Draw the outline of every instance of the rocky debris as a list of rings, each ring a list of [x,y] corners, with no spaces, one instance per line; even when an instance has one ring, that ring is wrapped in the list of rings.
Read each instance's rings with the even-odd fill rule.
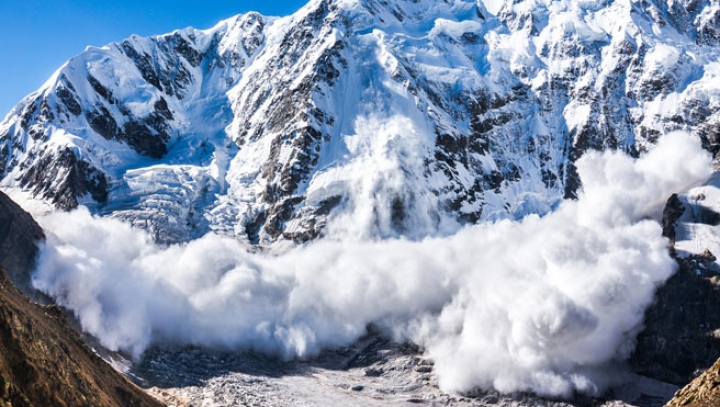
[[[0,268],[0,406],[6,407],[77,406],[159,407],[161,404],[128,381],[115,371],[86,346],[78,334],[68,324],[62,312],[56,306],[42,306],[31,302],[16,289],[2,268]]]
[[[130,375],[145,387],[152,386],[148,392],[171,406],[219,406],[240,405],[269,407],[276,406],[400,406],[418,405],[435,406],[499,407],[661,407],[677,388],[672,386],[668,394],[666,385],[643,378],[637,378],[638,386],[630,385],[623,398],[629,401],[595,399],[579,397],[575,400],[551,400],[524,393],[506,395],[493,391],[479,390],[463,395],[446,394],[439,389],[433,374],[433,363],[422,356],[416,345],[394,342],[372,327],[367,335],[347,347],[323,351],[320,355],[303,360],[283,361],[252,352],[237,352],[194,347],[155,347],[146,352],[141,361],[130,368]]]
[[[37,293],[31,288],[30,279],[30,274],[34,270],[36,257],[38,253],[38,245],[45,237],[42,230],[32,217],[0,190],[0,267],[5,269],[10,279],[26,294]]]
[[[715,407],[720,406],[720,359],[713,366],[686,386],[677,392],[674,397],[665,407]]]

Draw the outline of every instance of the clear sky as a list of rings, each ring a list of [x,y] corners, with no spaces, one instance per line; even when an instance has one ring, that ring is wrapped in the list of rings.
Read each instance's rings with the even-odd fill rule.
[[[202,29],[211,27],[220,20],[249,11],[257,11],[265,15],[281,16],[291,14],[305,4],[308,0],[118,0],[111,1],[81,0],[0,0],[0,120],[25,96],[40,87],[50,75],[68,59],[82,52],[87,45],[100,46],[126,38],[133,34],[145,36],[162,34],[189,26]]]

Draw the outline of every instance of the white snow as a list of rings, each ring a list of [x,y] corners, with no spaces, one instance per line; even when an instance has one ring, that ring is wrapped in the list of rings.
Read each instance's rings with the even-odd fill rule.
[[[680,219],[676,237],[675,248],[682,257],[688,254],[701,254],[707,249],[718,258],[720,254],[720,224],[713,224],[710,217],[702,213],[704,209],[720,214],[720,173],[716,172],[706,183],[691,189],[679,196],[680,200],[685,204],[686,210]],[[715,261],[720,267],[720,259]],[[702,218],[709,218],[707,221]]]

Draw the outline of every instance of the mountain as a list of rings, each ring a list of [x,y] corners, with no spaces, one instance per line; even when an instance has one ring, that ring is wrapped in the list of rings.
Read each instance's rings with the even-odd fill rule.
[[[21,101],[0,124],[0,187],[20,188],[65,210],[86,204],[96,213],[120,218],[151,231],[157,240],[165,242],[187,241],[211,231],[261,245],[286,240],[300,242],[337,231],[325,227],[329,217],[353,216],[343,234],[373,238],[405,236],[411,239],[451,233],[467,223],[548,213],[564,198],[572,198],[580,186],[573,162],[587,150],[620,149],[637,156],[666,132],[681,130],[697,135],[707,149],[717,154],[720,131],[720,5],[710,0],[653,1],[649,0],[588,1],[360,0],[313,0],[295,14],[281,19],[250,13],[230,18],[207,30],[186,29],[151,38],[133,36],[121,42],[87,50],[61,67],[40,89]]]
[[[664,135],[677,130],[693,134],[717,158],[720,130],[720,5],[714,0],[538,1],[534,0],[313,0],[295,14],[279,18],[250,13],[228,19],[207,30],[186,29],[151,38],[135,37],[99,48],[90,48],[61,67],[41,88],[23,100],[0,123],[0,188],[42,199],[64,210],[86,205],[93,214],[120,219],[149,231],[159,243],[186,242],[212,232],[258,246],[307,241],[323,235],[370,241],[396,237],[401,252],[414,240],[452,234],[467,224],[547,214],[564,200],[576,198],[581,187],[575,162],[590,150],[620,150],[639,157]],[[228,315],[249,315],[255,308],[222,301],[231,297],[275,312],[295,286],[263,290],[262,269],[243,248],[240,264],[212,259],[220,251],[232,258],[236,241],[211,236],[199,242],[198,281],[247,273],[238,287],[218,279],[219,291],[193,298],[218,305],[216,319],[202,313],[163,313],[189,304],[174,285],[155,284],[162,273],[128,273],[124,263],[59,245],[53,248],[81,259],[50,276],[54,295],[67,297],[63,279],[78,271],[97,279],[94,291],[77,284],[72,288],[104,318],[131,315],[132,325],[99,318],[101,328],[132,328],[127,344],[141,336],[140,346],[185,333],[175,329],[185,321],[219,323],[217,332],[201,324],[189,334],[225,332]],[[681,383],[718,355],[715,338],[706,335],[720,326],[692,310],[707,310],[714,302],[681,299],[675,293],[716,297],[710,254],[688,259],[646,315],[647,330],[638,339],[633,368],[656,378]],[[518,317],[523,349],[584,333],[602,331],[593,315],[553,290],[539,292],[526,303],[538,320]],[[589,265],[600,263],[584,251],[619,249],[616,259],[633,258],[622,268],[632,272],[658,260],[632,256],[636,241],[660,234],[650,232],[634,242],[585,239],[581,231],[560,236],[586,245],[573,254]],[[190,246],[155,247],[144,237],[118,245],[97,243],[108,235],[135,236],[110,221],[89,237],[94,248],[130,248],[121,259],[135,260],[127,252],[170,253],[157,259],[183,260],[176,250]],[[661,279],[644,280],[636,273],[622,285],[599,285],[592,294],[604,308],[644,285],[650,295]],[[564,346],[549,357],[552,373],[583,391],[594,391],[572,368],[587,366],[585,355],[566,362]],[[624,360],[640,327],[633,322],[622,345],[605,351]],[[309,290],[307,315],[323,314],[323,290]],[[447,261],[465,253],[452,247],[426,277],[441,275]],[[433,303],[432,314],[446,305],[466,311],[463,295]],[[306,251],[307,257],[290,257],[277,263],[282,273],[319,252]],[[361,251],[359,255],[326,267],[349,268],[376,253]],[[512,251],[513,272],[526,269],[526,250]],[[336,320],[359,336],[368,321],[352,324],[342,312]],[[552,261],[564,262],[575,258],[558,242]],[[159,309],[159,325],[145,313],[147,304],[173,304]],[[462,295],[469,283],[487,288],[485,279],[453,282]],[[316,332],[304,325],[298,333],[302,349]],[[483,229],[465,236],[477,243],[461,250],[477,250]],[[439,240],[427,240],[417,253],[439,249]],[[672,239],[681,213],[664,226]],[[464,331],[446,320],[450,339]],[[522,380],[504,389],[535,389]],[[449,350],[441,355],[461,360],[466,355]],[[544,235],[525,244],[544,248]],[[679,318],[700,326],[686,332]],[[647,299],[631,310],[638,320]],[[137,294],[136,302],[125,308],[127,293]],[[252,295],[267,295],[267,308]],[[546,252],[537,254],[538,263],[547,264]],[[478,263],[495,263],[491,253]],[[251,335],[263,334],[266,320]],[[467,329],[468,344],[478,339]],[[661,238],[657,251],[667,254]],[[149,262],[134,262],[131,267],[148,266]],[[356,307],[343,298],[339,306]],[[115,278],[127,275],[132,285]]]

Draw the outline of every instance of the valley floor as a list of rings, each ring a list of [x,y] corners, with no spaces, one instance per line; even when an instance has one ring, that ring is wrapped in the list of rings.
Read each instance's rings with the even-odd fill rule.
[[[465,397],[445,394],[438,387],[432,372],[433,363],[423,357],[414,345],[396,343],[373,333],[361,339],[349,347],[324,352],[313,360],[283,362],[255,353],[240,353],[204,350],[197,348],[153,348],[148,350],[141,361],[131,366],[127,373],[143,386],[149,388],[148,392],[169,406],[181,407],[198,406],[260,406],[264,407],[285,406],[402,406],[415,405],[438,406],[552,407],[662,407],[672,396],[678,387],[639,376],[632,376],[632,383],[614,391],[615,397],[626,401],[583,398],[572,401],[549,400],[526,394],[503,395],[495,392],[479,392]]]

